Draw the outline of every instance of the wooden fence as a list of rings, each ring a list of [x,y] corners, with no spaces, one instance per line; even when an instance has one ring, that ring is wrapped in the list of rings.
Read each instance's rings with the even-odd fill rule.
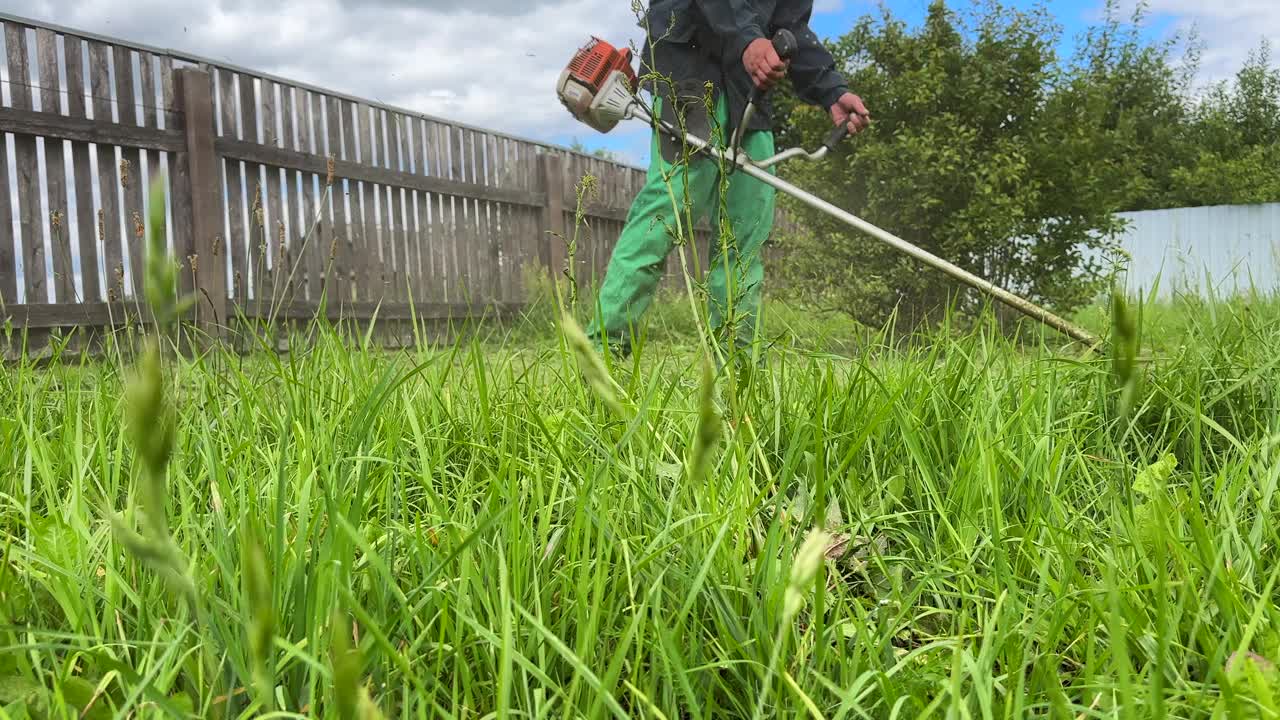
[[[167,240],[183,266],[183,289],[199,296],[193,322],[211,335],[225,334],[237,318],[312,319],[324,294],[329,318],[389,321],[424,319],[455,319],[518,309],[526,299],[528,271],[565,267],[565,236],[574,223],[575,186],[589,172],[599,185],[575,253],[578,278],[601,278],[633,195],[644,181],[643,171],[549,145],[415,113],[206,59],[0,14],[6,70],[0,126],[0,316],[37,351],[51,333],[110,330],[141,317],[143,243],[148,224],[148,186],[159,177],[167,191]]]

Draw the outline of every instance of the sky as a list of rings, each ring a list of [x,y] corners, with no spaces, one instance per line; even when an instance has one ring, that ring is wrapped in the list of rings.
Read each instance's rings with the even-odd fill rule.
[[[410,109],[544,141],[607,148],[638,164],[648,161],[646,129],[631,123],[602,136],[575,122],[559,104],[553,91],[557,76],[576,48],[594,34],[618,44],[639,42],[640,34],[630,0],[276,0],[270,3],[241,0],[0,0],[0,10],[88,31],[184,51]],[[1275,0],[1147,0],[1151,19],[1146,31],[1153,36],[1196,27],[1205,44],[1204,72],[1210,79],[1228,75],[1265,36],[1280,45],[1280,3]],[[816,0],[812,27],[822,37],[837,37],[878,5],[867,0]],[[1069,50],[1071,39],[1100,16],[1103,0],[1049,0],[1048,6],[1064,29],[1064,50]],[[884,0],[895,15],[915,24],[922,18],[929,0]],[[1013,5],[1028,6],[1031,0],[1011,0]],[[1138,0],[1116,0],[1125,8]],[[875,98],[865,98],[873,114]]]

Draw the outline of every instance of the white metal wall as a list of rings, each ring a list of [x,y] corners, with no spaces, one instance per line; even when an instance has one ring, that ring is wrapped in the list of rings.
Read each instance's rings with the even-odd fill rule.
[[[1158,281],[1158,296],[1166,299],[1173,293],[1229,295],[1254,291],[1265,292],[1280,290],[1280,202],[1262,205],[1218,206],[1121,213],[1130,225],[1122,239],[1122,247],[1131,255],[1126,280],[1128,290],[1148,294]]]

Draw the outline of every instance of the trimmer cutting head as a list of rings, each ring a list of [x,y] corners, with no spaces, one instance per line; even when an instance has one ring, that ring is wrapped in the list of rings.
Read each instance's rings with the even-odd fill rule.
[[[576,119],[602,133],[608,133],[620,122],[629,117],[629,109],[635,101],[637,86],[637,76],[632,66],[632,54],[629,49],[619,49],[594,36],[591,41],[579,49],[565,70],[561,73],[557,85],[557,93],[561,101]]]

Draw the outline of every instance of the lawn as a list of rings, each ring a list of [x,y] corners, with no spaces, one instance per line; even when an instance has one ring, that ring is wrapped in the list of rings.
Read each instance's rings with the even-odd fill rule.
[[[570,345],[546,322],[399,353],[361,348],[322,331],[285,354],[221,354],[165,363],[163,394],[124,393],[133,364],[110,359],[49,367],[11,366],[0,373],[0,717],[643,717],[647,718],[1276,717],[1279,650],[1276,392],[1280,385],[1280,302],[1179,303],[1148,312],[1129,405],[1110,358],[1055,341],[1014,343],[978,327],[892,344],[883,333],[851,340],[813,334],[836,323],[780,311],[769,318],[773,345],[761,370],[705,392],[694,342],[680,323],[656,312],[655,337],[636,363],[613,366],[614,391],[594,392]],[[1084,321],[1105,332],[1108,314],[1090,310]],[[163,441],[167,411],[173,415],[171,456]]]

